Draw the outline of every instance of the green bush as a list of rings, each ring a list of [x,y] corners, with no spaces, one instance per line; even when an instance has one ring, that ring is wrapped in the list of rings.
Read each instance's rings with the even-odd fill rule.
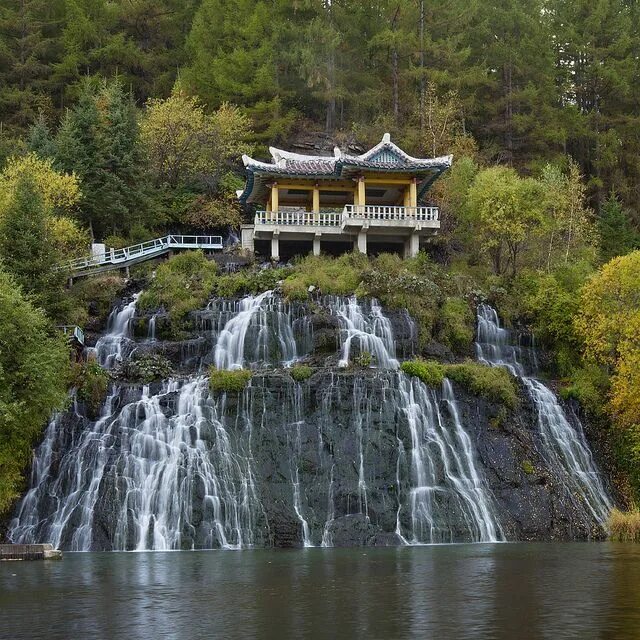
[[[69,349],[61,332],[51,332],[48,320],[42,311],[36,308],[22,293],[15,279],[0,269],[0,515],[4,514],[24,488],[24,470],[31,460],[32,447],[40,436],[53,411],[64,407],[68,402],[69,358]]]
[[[298,364],[291,367],[289,371],[292,378],[297,382],[301,382],[310,378],[313,373],[313,369],[309,365]]]
[[[457,353],[464,353],[468,351],[473,341],[475,332],[475,321],[474,316],[468,304],[464,299],[455,297],[449,297],[445,299],[440,311],[438,323],[440,327],[439,337],[443,344],[447,345],[451,350]]]
[[[168,359],[160,354],[150,353],[134,353],[131,359],[126,360],[119,365],[114,372],[114,376],[133,382],[139,382],[146,384],[154,381],[168,378],[173,372],[171,364]]]
[[[184,326],[184,322],[188,313],[203,306],[212,292],[216,283],[217,266],[215,262],[207,259],[201,251],[189,251],[177,255],[160,265],[150,286],[143,292],[138,300],[138,307],[143,310],[152,311],[163,307],[168,313],[169,319],[176,333]]]
[[[368,266],[368,260],[365,255],[358,253],[349,253],[336,258],[323,256],[308,256],[297,262],[291,274],[283,282],[283,293],[291,300],[304,300],[308,298],[308,289],[312,286],[320,290],[323,294],[334,295],[349,295],[355,293],[360,283],[363,270]]]
[[[76,387],[77,397],[86,405],[90,415],[93,416],[97,415],[106,397],[110,377],[108,372],[101,367],[96,360],[91,360],[74,365],[72,372],[71,386]]]
[[[287,275],[291,273],[291,269],[286,268],[254,269],[246,269],[246,268],[234,273],[220,276],[217,280],[215,290],[216,295],[223,297],[235,297],[241,295],[254,293],[255,294],[276,288],[279,282],[283,280]]]
[[[445,375],[444,366],[434,361],[415,360],[411,361],[406,361],[401,364],[401,370],[408,375],[416,377],[426,384],[433,387],[441,385]]]
[[[84,278],[75,283],[68,293],[71,304],[72,314],[66,319],[66,323],[78,325],[84,327],[88,319],[90,310],[102,320],[106,319],[112,308],[114,301],[123,290],[125,286],[125,280],[120,275],[106,274],[107,275]]]
[[[560,394],[565,400],[574,399],[579,402],[585,411],[592,417],[599,418],[605,414],[605,407],[610,384],[606,370],[594,364],[590,364],[583,367],[573,369],[570,378],[570,385],[560,389]]]
[[[463,364],[449,365],[444,366],[446,376],[472,393],[492,401],[501,403],[510,408],[515,407],[518,399],[516,385],[512,376],[503,368],[489,366],[469,361]]]
[[[240,392],[245,389],[253,374],[248,370],[241,369],[235,370],[219,370],[212,367],[209,371],[209,382],[211,390],[217,392]]]

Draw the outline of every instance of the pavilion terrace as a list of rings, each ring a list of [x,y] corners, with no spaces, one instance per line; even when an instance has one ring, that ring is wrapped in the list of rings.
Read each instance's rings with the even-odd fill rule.
[[[424,159],[411,157],[394,144],[387,132],[380,143],[362,155],[349,155],[336,148],[333,156],[308,156],[271,148],[272,163],[262,162],[243,155],[247,176],[245,189],[237,193],[240,203],[247,205],[256,205],[254,224],[242,226],[242,246],[252,252],[259,243],[267,247],[273,260],[294,254],[288,245],[297,247],[296,254],[311,251],[315,254],[340,247],[347,251],[355,247],[364,254],[373,247],[399,248],[405,257],[415,256],[424,242],[437,233],[440,225],[438,208],[425,203],[429,188],[440,175],[451,166],[452,156]]]

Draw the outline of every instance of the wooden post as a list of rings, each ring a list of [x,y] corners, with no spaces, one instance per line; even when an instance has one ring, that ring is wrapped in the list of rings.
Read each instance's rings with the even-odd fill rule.
[[[278,186],[277,182],[272,184],[271,191],[271,210],[277,214],[279,207],[279,201]]]
[[[411,198],[410,195],[410,187],[411,186],[407,185],[404,190],[404,201],[403,203],[404,207],[410,207]]]
[[[417,207],[417,179],[413,178],[409,186],[410,198],[410,204],[409,206],[413,207]]]
[[[363,176],[358,177],[358,187],[357,191],[358,195],[358,204],[362,213],[364,213],[364,208],[366,204],[366,189],[365,180]]]
[[[320,203],[320,191],[317,182],[314,186],[312,193],[312,209],[314,221],[317,223],[319,221]]]

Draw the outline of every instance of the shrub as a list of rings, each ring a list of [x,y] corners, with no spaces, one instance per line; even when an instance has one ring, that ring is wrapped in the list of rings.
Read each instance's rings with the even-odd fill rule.
[[[85,325],[90,315],[96,316],[104,321],[112,309],[113,301],[125,287],[125,281],[121,276],[110,274],[108,275],[86,278],[75,283],[69,292],[72,310],[72,315],[65,321],[70,324]]]
[[[67,403],[67,384],[69,377],[69,351],[61,332],[51,335],[49,323],[43,312],[35,307],[22,293],[14,278],[0,270],[0,516],[4,513],[21,492],[24,480],[23,472],[31,459],[31,448],[39,437],[53,410],[62,409]]]
[[[492,401],[501,403],[510,408],[516,407],[517,401],[517,392],[515,383],[511,375],[503,368],[489,366],[469,361],[463,364],[449,365],[444,366],[446,376],[472,393]]]
[[[354,359],[354,364],[359,367],[365,368],[369,368],[371,366],[373,358],[371,353],[367,351],[361,351]]]
[[[245,389],[252,375],[250,371],[242,369],[234,370],[219,370],[212,367],[209,372],[209,381],[211,390],[217,392],[240,392]]]
[[[368,265],[368,259],[365,255],[358,253],[349,253],[336,258],[323,256],[308,256],[299,261],[295,266],[293,272],[284,280],[283,290],[288,299],[303,300],[308,297],[308,287],[313,286],[319,289],[323,294],[334,295],[347,295],[355,293],[360,283],[362,273]]]
[[[313,369],[307,365],[298,364],[291,367],[290,372],[291,377],[297,382],[301,382],[310,378],[313,373]]]
[[[405,373],[410,376],[418,377],[421,381],[430,386],[440,386],[445,376],[444,366],[434,361],[414,360],[412,361],[406,361],[401,364],[401,370]]]
[[[640,511],[636,510],[628,512],[623,512],[614,507],[610,514],[607,522],[607,526],[609,533],[609,539],[622,542],[640,542]]]
[[[138,300],[138,305],[140,309],[149,311],[164,308],[168,313],[170,321],[175,331],[181,329],[188,313],[204,305],[213,290],[216,283],[217,266],[215,262],[207,259],[201,251],[189,251],[177,255],[160,265],[156,272],[156,276],[147,290],[143,292]]]
[[[447,297],[440,311],[439,323],[440,327],[439,337],[441,341],[453,351],[459,353],[464,352],[468,350],[473,340],[475,331],[474,322],[474,317],[468,304],[464,299],[455,297]]]
[[[76,388],[77,396],[86,406],[90,415],[94,416],[97,415],[105,399],[109,382],[109,373],[100,366],[96,360],[90,360],[89,361],[77,364],[72,368],[71,379],[71,386]]]
[[[132,358],[121,363],[114,372],[114,376],[134,382],[149,383],[156,380],[161,380],[169,377],[172,373],[172,368],[171,364],[167,358],[159,354],[151,353],[134,354]]]

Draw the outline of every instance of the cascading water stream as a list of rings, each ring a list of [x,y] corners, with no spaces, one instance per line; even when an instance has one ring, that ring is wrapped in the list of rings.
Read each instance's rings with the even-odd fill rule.
[[[496,542],[505,539],[494,512],[493,500],[478,472],[470,440],[461,422],[456,401],[451,384],[446,378],[443,383],[442,400],[447,410],[449,421],[442,413],[437,395],[418,380],[400,374],[399,389],[402,400],[400,406],[406,417],[411,435],[411,465],[413,480],[410,503],[411,513],[411,543],[454,542],[454,531],[465,530],[472,542]],[[404,446],[400,446],[399,457],[404,455]],[[400,533],[399,522],[395,530]]]
[[[377,300],[372,299],[367,307],[354,296],[347,299],[336,298],[329,301],[329,307],[339,320],[341,325],[342,333],[341,339],[342,343],[339,367],[345,367],[349,365],[353,343],[357,343],[361,353],[367,353],[371,355],[375,366],[382,369],[398,369],[399,363],[395,356],[395,343],[392,326],[389,319],[385,317]]]
[[[107,333],[99,338],[94,349],[99,364],[106,369],[110,369],[126,355],[125,350],[125,346],[131,337],[131,321],[135,314],[136,303],[141,293],[135,293],[131,302],[120,310],[114,308],[110,314],[107,323]]]
[[[535,349],[513,344],[511,332],[501,327],[496,310],[487,305],[479,305],[476,350],[478,360],[487,364],[506,367],[511,373],[521,379],[535,406],[538,416],[538,425],[543,444],[542,456],[561,469],[568,495],[579,495],[590,513],[600,525],[604,525],[613,505],[595,464],[580,423],[577,419],[575,426],[568,420],[555,394],[539,380],[529,375],[527,369],[536,367]]]
[[[274,296],[273,291],[267,291],[257,296],[248,296],[237,302],[237,309],[218,332],[214,353],[214,363],[217,369],[240,369],[248,366],[254,368],[268,364],[289,366],[300,357],[298,346],[294,330],[295,322],[292,317],[291,310],[279,296]],[[303,335],[302,343],[306,342],[307,335]]]

